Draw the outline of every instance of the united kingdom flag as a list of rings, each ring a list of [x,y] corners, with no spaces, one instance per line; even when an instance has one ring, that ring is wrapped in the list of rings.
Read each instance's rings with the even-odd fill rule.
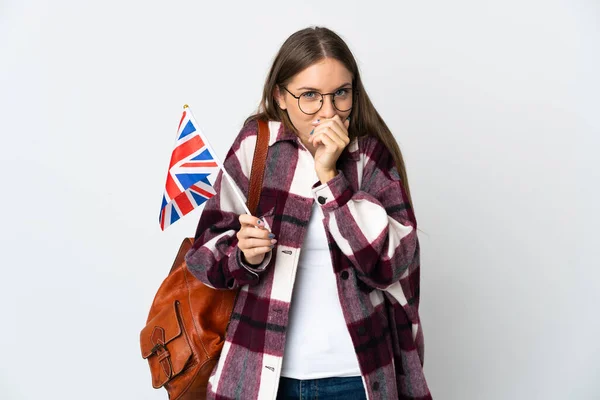
[[[174,223],[213,196],[215,191],[208,177],[219,172],[220,168],[214,153],[205,137],[202,133],[193,117],[189,108],[185,106],[178,128],[177,139],[172,154],[159,216],[159,222],[162,230]]]

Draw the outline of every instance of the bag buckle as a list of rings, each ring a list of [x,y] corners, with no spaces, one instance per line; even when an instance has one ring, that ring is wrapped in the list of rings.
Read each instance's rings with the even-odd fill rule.
[[[160,342],[157,342],[154,347],[151,349],[151,353],[153,354],[157,354],[159,351],[164,350],[162,351],[167,351],[167,350],[164,344]]]

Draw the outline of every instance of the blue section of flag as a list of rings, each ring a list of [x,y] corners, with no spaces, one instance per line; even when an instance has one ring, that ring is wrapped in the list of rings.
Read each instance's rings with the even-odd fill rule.
[[[171,209],[171,215],[170,224],[171,224],[175,223],[179,218],[180,220],[180,216],[177,211],[175,207],[172,206]]]
[[[167,204],[166,197],[163,195],[161,207],[161,210],[159,214],[159,224],[162,220],[162,215],[164,211],[165,213],[165,208]]]
[[[175,174],[178,180],[185,190],[186,190],[191,186],[196,183],[201,181],[208,185],[212,185],[207,178],[211,174]]]
[[[188,121],[180,135],[179,138],[180,139],[196,131],[196,129],[191,120],[188,120]]]
[[[204,203],[207,199],[207,198],[201,195],[194,192],[195,191],[190,190],[189,193],[191,194],[195,201],[198,206]]]
[[[196,156],[191,159],[191,160],[202,161],[213,160],[213,156],[212,155],[208,149],[205,149],[203,152]]]

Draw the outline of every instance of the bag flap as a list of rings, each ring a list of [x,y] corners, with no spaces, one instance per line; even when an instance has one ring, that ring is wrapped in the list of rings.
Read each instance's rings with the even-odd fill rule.
[[[178,301],[175,301],[171,307],[167,307],[156,315],[146,326],[141,332],[140,337],[141,350],[143,359],[146,359],[154,353],[155,346],[162,344],[165,345],[181,334],[181,327],[178,318],[177,307]]]

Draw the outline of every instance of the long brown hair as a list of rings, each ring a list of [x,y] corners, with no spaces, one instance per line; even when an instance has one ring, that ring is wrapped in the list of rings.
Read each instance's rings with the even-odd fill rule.
[[[398,144],[387,125],[376,110],[369,98],[363,86],[356,60],[345,42],[335,32],[323,27],[311,27],[299,31],[291,35],[284,43],[276,56],[265,83],[262,98],[257,113],[249,117],[246,122],[256,119],[262,119],[280,121],[290,129],[296,131],[286,111],[280,109],[276,104],[274,96],[274,90],[276,86],[283,87],[298,73],[317,62],[325,58],[332,58],[341,62],[353,76],[353,87],[354,105],[350,116],[349,135],[350,139],[360,136],[367,135],[374,135],[389,149],[393,156],[411,208],[413,207],[404,160]]]

